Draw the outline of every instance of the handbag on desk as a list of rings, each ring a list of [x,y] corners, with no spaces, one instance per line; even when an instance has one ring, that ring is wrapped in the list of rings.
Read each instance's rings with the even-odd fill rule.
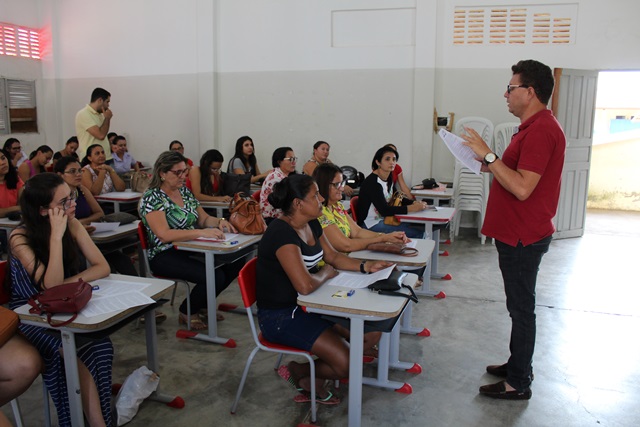
[[[80,278],[77,282],[68,283],[52,287],[44,290],[33,296],[28,300],[28,304],[33,307],[28,311],[33,314],[46,314],[49,325],[56,327],[64,326],[75,320],[79,312],[86,306],[92,295],[92,286]],[[53,324],[50,318],[54,315],[59,313],[71,313],[72,317],[65,321]]]
[[[141,171],[131,173],[131,191],[143,193],[148,189],[152,178],[151,174]]]
[[[368,250],[379,252],[389,253],[403,256],[410,257],[417,256],[419,251],[415,248],[411,248],[402,243],[386,242],[378,242],[369,244],[366,248]]]
[[[223,175],[222,183],[223,181],[223,195],[233,196],[238,193],[250,194],[251,178],[252,177],[251,173],[239,174],[227,173]]]
[[[250,197],[242,197],[241,193],[236,193],[229,205],[230,215],[229,221],[236,229],[240,234],[254,235],[263,234],[266,230],[266,224],[262,216],[259,203]]]
[[[105,215],[101,218],[101,222],[117,222],[121,225],[125,225],[130,223],[138,219],[137,217],[133,215],[126,212],[116,212],[118,213],[113,213]]]
[[[371,291],[382,295],[404,297],[411,300],[416,303],[418,303],[418,299],[412,287],[403,284],[404,277],[408,274],[397,270],[393,270],[387,279],[379,280],[368,286]],[[403,287],[410,290],[410,294],[406,294],[398,291]]]
[[[399,191],[395,191],[388,203],[390,207],[402,206],[402,201],[404,198],[404,194]],[[394,215],[384,217],[384,225],[390,225],[395,226],[400,225],[400,220],[396,219]]]

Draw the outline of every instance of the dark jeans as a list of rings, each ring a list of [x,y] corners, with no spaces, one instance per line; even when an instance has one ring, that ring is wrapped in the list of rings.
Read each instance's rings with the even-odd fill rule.
[[[206,272],[204,260],[204,255],[173,248],[156,255],[149,263],[154,274],[167,277],[183,279],[195,284],[189,296],[192,314],[207,308]],[[216,297],[234,280],[245,263],[244,257],[234,261],[245,252],[240,252],[239,254],[219,255],[215,256],[216,265],[226,264],[215,269],[216,291]],[[186,314],[187,310],[186,298],[179,308],[181,313]],[[247,253],[253,251],[250,249]]]
[[[513,247],[496,240],[496,245],[499,256],[499,265],[503,276],[507,308],[512,321],[512,326],[510,342],[510,356],[507,367],[507,382],[517,390],[522,391],[528,388],[531,384],[532,362],[535,344],[536,328],[535,301],[535,288],[540,263],[544,254],[548,252],[552,237],[550,236],[524,247],[519,241],[517,246]]]
[[[418,226],[413,226],[406,222],[402,222],[398,225],[386,225],[382,219],[380,222],[376,224],[368,229],[375,232],[389,233],[394,232],[405,232],[406,236],[410,238],[419,238],[423,239],[425,236],[424,230],[424,226],[420,225]],[[363,228],[367,228],[366,227],[363,223]]]

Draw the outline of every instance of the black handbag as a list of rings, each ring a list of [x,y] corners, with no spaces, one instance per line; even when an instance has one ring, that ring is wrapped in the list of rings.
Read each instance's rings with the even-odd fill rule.
[[[407,298],[416,303],[420,302],[419,301],[412,287],[408,286],[403,283],[404,277],[408,274],[394,269],[387,279],[379,280],[368,286],[371,291],[383,295],[403,297]],[[408,294],[398,291],[403,287],[410,290],[410,294]]]
[[[251,194],[250,188],[252,175],[249,173],[241,174],[227,173],[223,175],[223,195],[233,197],[236,193]]]

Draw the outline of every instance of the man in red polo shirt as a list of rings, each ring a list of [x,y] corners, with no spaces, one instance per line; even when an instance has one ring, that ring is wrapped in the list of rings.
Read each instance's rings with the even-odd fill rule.
[[[489,197],[482,234],[495,238],[499,259],[499,265],[503,276],[507,307],[512,321],[510,348],[511,355],[507,363],[500,365],[491,365],[486,368],[488,373],[506,379],[496,383],[480,387],[479,393],[493,398],[513,400],[527,400],[532,396],[530,385],[533,379],[532,366],[536,331],[535,290],[538,268],[543,256],[548,250],[555,229],[552,220],[556,213],[559,197],[566,142],[563,130],[547,106],[554,87],[553,73],[548,66],[533,60],[524,60],[511,67],[513,75],[504,94],[510,112],[522,121],[500,160],[473,129],[466,128],[467,135],[461,136],[482,162],[482,171],[493,173],[494,178]]]

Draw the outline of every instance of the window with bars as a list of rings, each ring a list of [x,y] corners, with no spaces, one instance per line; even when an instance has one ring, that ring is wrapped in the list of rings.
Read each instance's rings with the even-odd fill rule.
[[[460,5],[454,9],[453,20],[453,45],[530,45],[543,44],[554,45],[571,44],[575,43],[575,30],[578,8],[578,4],[542,4],[538,5],[484,6],[465,7]]]
[[[15,79],[6,79],[0,78],[0,134],[21,133],[33,133],[38,132],[35,86],[35,82]]]
[[[38,30],[13,24],[0,22],[0,55],[10,56],[34,59],[41,59],[40,35]]]

